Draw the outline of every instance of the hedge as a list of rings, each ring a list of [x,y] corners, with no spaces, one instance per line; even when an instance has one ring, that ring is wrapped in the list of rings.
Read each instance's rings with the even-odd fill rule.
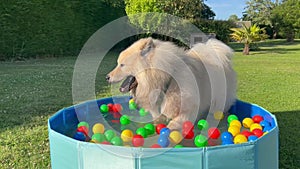
[[[124,6],[114,5],[109,2],[111,1],[97,0],[56,0],[52,1],[46,0],[27,0],[25,1],[11,0],[0,3],[0,60],[22,57],[54,56],[77,55],[85,42],[94,32],[107,23],[113,20],[125,15]]]
[[[122,1],[98,0],[57,0],[53,1],[45,0],[27,0],[25,1],[11,0],[0,3],[0,60],[20,58],[47,56],[76,56],[88,38],[97,30],[107,23],[122,16],[126,15],[125,10],[125,6]],[[195,20],[191,22],[201,29],[202,32],[209,33],[216,33],[217,38],[225,42],[229,41],[230,28],[234,26],[232,22],[226,21],[202,20]],[[150,35],[138,35],[127,39],[117,45],[122,48],[128,45],[138,38]],[[175,41],[176,43],[180,43],[175,39],[169,38],[159,35],[154,35],[156,38]],[[112,3],[118,3],[117,5]]]

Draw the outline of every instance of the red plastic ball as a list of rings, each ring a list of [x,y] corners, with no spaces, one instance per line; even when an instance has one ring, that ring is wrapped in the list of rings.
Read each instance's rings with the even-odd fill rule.
[[[100,144],[111,145],[111,143],[107,141],[103,141],[104,142],[100,142],[102,143]]]
[[[115,119],[119,119],[122,115],[118,112],[113,112],[112,114]]]
[[[219,144],[218,141],[219,140],[213,139],[208,139],[208,145],[211,146],[217,146]]]
[[[258,124],[265,119],[263,117],[259,115],[256,115],[252,117],[252,121],[253,119],[254,123],[258,123]]]
[[[122,105],[120,104],[114,104],[112,108],[113,112],[121,112],[122,110]]]
[[[185,121],[183,124],[182,129],[185,130],[194,130],[194,124],[190,121]]]
[[[154,144],[149,148],[163,148],[158,144]]]
[[[253,133],[247,130],[245,130],[240,133],[241,134],[243,135],[246,136],[247,140],[249,136],[254,135]]]
[[[252,132],[255,136],[260,137],[263,135],[263,131],[259,129],[256,129],[252,130]]]
[[[157,124],[156,129],[156,133],[159,134],[160,134],[160,130],[163,128],[166,128],[166,125],[164,124]]]
[[[86,136],[88,136],[88,132],[89,132],[87,127],[85,126],[81,126],[77,128],[77,132],[81,132]]]
[[[184,130],[183,129],[182,134],[185,139],[193,139],[194,135],[194,132],[191,130]]]
[[[209,127],[208,133],[208,137],[214,139],[218,139],[220,137],[220,133],[221,134],[219,129],[215,127],[211,127],[210,129]]]
[[[107,105],[109,109],[109,112],[112,112],[113,110],[113,105],[114,104],[111,103],[107,104]]]
[[[144,145],[144,138],[140,135],[134,135],[132,139],[132,145],[135,147],[140,147]]]

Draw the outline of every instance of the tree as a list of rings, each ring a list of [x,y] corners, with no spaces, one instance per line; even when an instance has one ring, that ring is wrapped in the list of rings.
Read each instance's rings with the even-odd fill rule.
[[[205,4],[203,0],[166,0],[162,1],[154,0],[125,0],[126,12],[129,17],[131,23],[147,31],[152,30],[159,29],[159,24],[162,22],[160,14],[154,15],[147,15],[146,13],[149,12],[166,13],[180,17],[187,20],[192,20],[201,18],[208,19],[214,19],[215,13]],[[134,17],[129,16],[137,13],[143,13],[138,18]],[[149,20],[152,22],[149,24]]]
[[[293,41],[295,36],[295,32],[299,31],[300,27],[300,15],[299,11],[300,7],[300,1],[298,0],[284,0],[281,4],[276,7],[272,12],[272,19],[273,21],[279,28],[281,30],[285,33],[286,38],[288,42],[292,42]]]
[[[272,28],[273,32],[273,38],[275,38],[277,34],[278,30],[278,28],[274,25],[271,14],[273,9],[279,4],[279,0],[271,1],[273,0],[248,0],[246,3],[247,6],[245,8],[243,20],[251,21],[253,23],[260,25],[270,26]]]
[[[239,21],[239,19],[237,15],[235,14],[231,15],[230,14],[230,18],[229,16],[228,21],[230,21],[234,22]]]
[[[231,28],[230,30],[234,32],[230,34],[231,38],[241,43],[244,43],[244,47],[243,52],[244,55],[249,55],[250,48],[250,44],[251,44],[254,42],[260,41],[265,39],[269,36],[265,34],[267,33],[266,32],[264,28],[261,28],[255,24],[250,27],[246,27],[244,24],[242,28]]]

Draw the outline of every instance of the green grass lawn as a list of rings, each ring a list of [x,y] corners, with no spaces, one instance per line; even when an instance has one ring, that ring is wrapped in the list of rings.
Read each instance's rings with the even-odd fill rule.
[[[0,62],[0,154],[0,168],[50,168],[50,161],[47,125],[47,119],[55,112],[63,107],[72,105],[72,76],[74,63],[76,58],[72,57],[66,57],[64,58],[51,58],[36,60],[29,60],[22,62]],[[300,119],[300,41],[290,44],[278,39],[278,41],[265,42],[261,44],[261,50],[253,52],[248,56],[241,55],[241,52],[236,52],[234,59],[234,66],[238,74],[238,98],[245,101],[258,104],[276,115],[279,124],[280,134],[280,168],[285,169],[295,169],[300,168],[300,133],[298,130]],[[105,58],[98,71],[96,83],[97,96],[107,96],[110,94],[108,86],[104,79],[106,74],[115,64],[116,55],[112,54]],[[241,45],[235,44],[230,45],[237,51],[241,51]]]

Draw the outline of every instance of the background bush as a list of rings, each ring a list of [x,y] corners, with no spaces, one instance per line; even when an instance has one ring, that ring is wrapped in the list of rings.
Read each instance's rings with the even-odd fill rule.
[[[214,33],[216,34],[216,38],[226,43],[230,41],[230,37],[229,34],[231,33],[230,28],[236,27],[236,26],[232,21],[214,20],[209,20],[198,19],[191,22],[198,27],[202,32],[207,33]]]
[[[81,0],[57,0],[53,1],[45,0],[28,0],[24,1],[12,0],[9,1],[1,0],[6,2],[0,2],[0,60],[22,57],[56,56],[71,55],[77,55],[85,42],[92,34],[102,26],[111,21],[125,15],[124,5],[121,3],[115,4],[111,1],[99,0],[91,0],[87,1]]]
[[[89,37],[97,30],[107,23],[122,16],[126,16],[125,9],[125,5],[123,1],[113,0],[90,0],[86,1],[82,0],[57,0],[53,1],[45,0],[29,0],[25,1],[11,0],[10,1],[0,0],[0,28],[0,60],[35,57],[54,56],[76,56]],[[195,19],[191,22],[201,29],[202,32],[209,33],[216,33],[218,39],[228,43],[229,28],[233,27],[232,23],[228,21],[219,21],[199,19]],[[127,46],[137,39],[142,37],[149,36],[149,34],[145,35],[138,35],[125,40],[122,47]],[[162,35],[154,35],[156,38],[173,41],[178,44],[181,44],[178,40],[166,37]]]

